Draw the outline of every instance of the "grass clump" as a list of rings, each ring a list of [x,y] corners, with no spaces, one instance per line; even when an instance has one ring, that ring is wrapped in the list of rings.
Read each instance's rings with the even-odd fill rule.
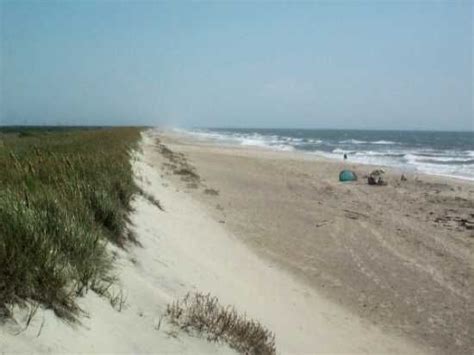
[[[233,307],[229,306],[225,307],[219,304],[218,299],[207,294],[195,293],[193,294],[187,294],[183,299],[174,302],[167,307],[166,315],[172,323],[187,331],[193,330],[206,336],[209,341],[220,341],[225,342],[238,351],[244,354],[266,355],[276,353],[274,334],[262,326],[259,322],[248,319],[244,316],[239,315]]]
[[[142,189],[141,188],[139,192],[141,196],[142,196],[147,200],[153,205],[163,212],[165,211],[160,201],[156,199],[153,195]]]
[[[140,136],[139,129],[131,128],[110,129],[36,130],[21,134],[21,132],[9,131],[1,137],[4,144],[0,146],[0,314],[6,314],[13,305],[31,301],[38,302],[54,310],[57,315],[73,320],[78,310],[74,297],[91,288],[99,289],[101,284],[113,283],[112,260],[106,250],[106,243],[110,241],[122,247],[127,240],[126,218],[131,198],[136,191],[129,156]]]
[[[199,180],[200,178],[198,174],[191,168],[188,166],[184,167],[182,167],[175,170],[174,169],[174,174],[179,175],[186,176],[193,180]]]
[[[205,194],[215,196],[219,195],[219,191],[215,189],[210,188],[206,188],[204,191]]]
[[[201,178],[196,172],[194,167],[188,162],[184,154],[175,152],[171,150],[158,139],[156,141],[156,145],[160,153],[167,159],[168,159],[169,163],[164,162],[163,166],[171,170],[173,174],[181,176],[181,180],[187,182],[191,184],[191,188],[195,188],[199,186]]]

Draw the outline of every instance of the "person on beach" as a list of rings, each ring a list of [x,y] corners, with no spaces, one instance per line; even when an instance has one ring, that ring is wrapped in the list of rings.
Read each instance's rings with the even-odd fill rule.
[[[348,160],[346,159],[348,158],[346,153],[344,153],[343,158],[344,160]]]

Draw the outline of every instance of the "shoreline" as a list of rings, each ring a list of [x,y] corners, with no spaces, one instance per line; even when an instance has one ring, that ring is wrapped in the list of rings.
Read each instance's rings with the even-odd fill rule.
[[[163,131],[177,138],[196,142],[200,144],[218,146],[224,148],[260,150],[284,154],[294,154],[311,157],[327,161],[341,162],[341,159],[334,157],[325,156],[322,151],[307,151],[291,147],[291,149],[280,149],[270,146],[221,142],[216,139],[200,137],[191,131],[170,129],[163,129]],[[420,171],[415,167],[405,167],[394,165],[368,163],[357,161],[351,161],[349,155],[348,163],[378,168],[382,167],[396,171],[400,173],[409,174],[415,176],[419,175],[424,176],[430,176],[440,178],[446,178],[458,181],[466,181],[474,184],[474,177],[461,176],[437,173],[431,173]]]
[[[222,146],[181,137],[169,132],[159,132],[164,144],[174,151],[184,154],[200,176],[205,186],[218,192],[216,196],[209,196],[198,188],[184,184],[183,188],[206,206],[216,221],[220,221],[242,241],[264,259],[275,263],[302,281],[360,317],[380,326],[389,332],[403,336],[425,346],[435,353],[467,353],[474,348],[474,340],[467,330],[474,316],[471,308],[473,287],[469,280],[474,271],[472,261],[474,257],[474,184],[469,181],[422,174],[408,175],[408,182],[401,182],[399,172],[389,167],[386,176],[388,186],[368,186],[364,179],[350,183],[338,183],[337,175],[342,168],[352,168],[360,177],[369,172],[370,166],[309,156],[293,152],[282,152],[248,147]]]

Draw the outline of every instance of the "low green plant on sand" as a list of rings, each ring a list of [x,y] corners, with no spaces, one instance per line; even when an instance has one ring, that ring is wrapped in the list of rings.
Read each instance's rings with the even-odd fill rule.
[[[241,315],[231,306],[226,307],[219,304],[218,299],[207,294],[195,293],[193,294],[188,294],[182,299],[174,302],[167,307],[166,315],[170,320],[174,324],[186,331],[193,331],[206,336],[209,341],[220,341],[225,342],[234,349],[244,354],[267,355],[276,354],[274,334],[261,325],[259,322],[245,318],[247,317]]]
[[[60,316],[72,319],[79,310],[74,298],[91,288],[98,289],[113,282],[112,261],[105,244],[110,241],[122,247],[127,242],[126,218],[132,195],[137,192],[130,163],[130,153],[140,137],[140,130],[136,128],[114,128],[110,129],[36,130],[20,131],[10,130],[2,134],[2,143],[0,147],[0,314],[7,314],[13,305],[32,300],[52,309]]]

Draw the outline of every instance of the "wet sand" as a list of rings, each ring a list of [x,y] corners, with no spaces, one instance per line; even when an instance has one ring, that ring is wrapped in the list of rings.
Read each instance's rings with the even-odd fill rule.
[[[216,145],[161,131],[159,138],[172,152],[183,153],[179,156],[197,176],[177,172],[179,161],[166,160],[161,167],[163,175],[203,204],[214,219],[265,259],[277,264],[330,300],[341,305],[355,315],[391,333],[412,340],[432,353],[469,354],[474,353],[474,183],[447,178],[408,174],[408,181],[400,181],[400,172],[388,169],[386,186],[369,186],[362,177],[372,169],[368,166],[327,160],[305,154]],[[342,168],[354,169],[360,178],[358,182],[340,183],[337,176]]]

